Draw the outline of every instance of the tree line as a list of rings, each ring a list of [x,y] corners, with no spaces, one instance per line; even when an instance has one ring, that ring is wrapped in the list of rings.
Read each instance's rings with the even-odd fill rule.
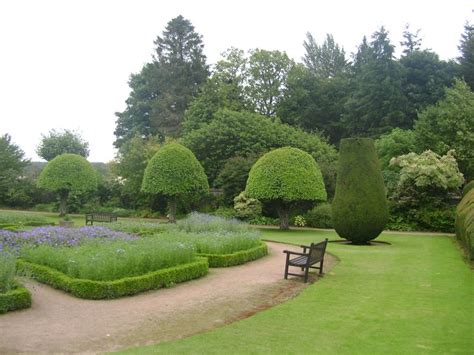
[[[387,186],[396,186],[399,178],[390,162],[391,158],[410,153],[421,154],[429,149],[441,157],[452,150],[466,181],[474,176],[473,156],[474,146],[474,101],[472,91],[474,84],[474,26],[466,24],[459,43],[460,57],[449,61],[441,60],[436,53],[423,47],[420,31],[413,31],[407,26],[404,31],[400,57],[395,57],[395,47],[384,27],[379,28],[369,37],[363,37],[356,51],[349,56],[330,33],[320,41],[308,32],[303,43],[305,53],[300,63],[292,59],[284,52],[257,48],[246,51],[236,48],[227,49],[218,62],[210,67],[204,54],[204,40],[189,20],[179,16],[170,21],[155,42],[154,54],[138,73],[131,74],[129,82],[130,91],[125,110],[116,113],[115,146],[118,150],[116,158],[111,164],[106,191],[115,205],[128,208],[144,208],[162,205],[162,201],[150,201],[140,190],[146,164],[165,142],[177,141],[189,148],[203,165],[211,187],[224,189],[221,204],[232,205],[234,197],[243,191],[250,167],[264,153],[277,147],[292,146],[310,153],[320,166],[329,196],[334,192],[338,146],[341,139],[347,137],[370,137],[376,139]]]

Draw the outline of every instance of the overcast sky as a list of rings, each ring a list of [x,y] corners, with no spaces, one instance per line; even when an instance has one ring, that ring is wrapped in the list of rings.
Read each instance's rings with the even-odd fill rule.
[[[115,121],[114,112],[123,110],[129,93],[128,78],[132,72],[138,72],[145,63],[150,61],[156,36],[160,35],[169,21],[180,14],[192,22],[196,31],[202,35],[209,64],[215,63],[223,51],[232,46],[247,50],[254,48],[286,51],[293,59],[300,61],[304,51],[303,44],[306,32],[311,32],[319,44],[323,41],[326,33],[331,33],[348,54],[354,52],[364,35],[369,36],[383,24],[388,30],[393,44],[398,45],[406,22],[414,31],[420,27],[424,46],[433,50],[443,59],[454,59],[459,55],[457,47],[466,21],[473,22],[473,3],[465,0],[437,1],[404,0],[392,1],[369,0],[347,1],[338,0],[326,1],[309,0],[273,1],[246,0],[232,1],[165,1],[73,0],[52,1],[46,0],[0,0],[0,134],[9,133],[29,159],[38,160],[35,150],[43,134],[52,129],[68,128],[79,131],[90,144],[90,161],[109,161],[116,155],[113,148]]]

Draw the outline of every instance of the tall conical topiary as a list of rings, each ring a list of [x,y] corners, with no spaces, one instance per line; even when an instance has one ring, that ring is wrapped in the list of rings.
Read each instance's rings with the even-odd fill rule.
[[[373,140],[369,138],[350,138],[341,140],[335,195],[332,206],[333,221],[334,227],[339,236],[356,244],[365,244],[374,239],[383,231],[388,220],[388,209],[383,179]]]

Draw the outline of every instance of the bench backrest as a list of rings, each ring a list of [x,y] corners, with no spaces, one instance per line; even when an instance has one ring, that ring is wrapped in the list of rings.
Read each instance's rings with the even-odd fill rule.
[[[92,221],[115,221],[117,220],[117,216],[115,214],[111,213],[88,213],[90,214],[86,214],[86,220]]]
[[[325,252],[328,241],[328,239],[326,239],[322,242],[316,243],[311,243],[309,252],[308,261],[310,265],[322,260],[324,257]]]

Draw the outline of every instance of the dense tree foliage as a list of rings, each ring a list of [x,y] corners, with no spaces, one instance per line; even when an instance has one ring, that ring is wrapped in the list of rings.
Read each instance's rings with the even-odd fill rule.
[[[372,40],[369,44],[363,43],[359,48],[354,68],[355,72],[353,80],[353,91],[346,103],[344,118],[344,123],[350,136],[373,136],[387,132],[396,127],[405,128],[410,127],[411,123],[407,119],[406,114],[408,102],[402,90],[403,72],[400,63],[394,60],[394,47],[389,40],[387,31],[382,27],[372,35]]]
[[[418,119],[415,125],[415,132],[420,151],[430,149],[441,155],[445,154],[450,150],[454,148],[461,172],[469,179],[474,178],[474,94],[466,83],[460,80],[456,80],[453,87],[446,89],[445,98],[434,105],[428,107],[418,115]]]
[[[461,56],[459,57],[460,69],[462,75],[467,84],[470,86],[471,90],[474,90],[474,25],[467,23],[464,28],[464,32],[461,36],[461,42],[459,46],[459,50],[461,51]]]
[[[129,83],[131,90],[125,111],[116,114],[118,118],[115,132],[116,138],[115,146],[119,147],[127,140],[138,134],[148,137],[152,135],[169,135],[174,136],[178,135],[182,124],[184,113],[193,97],[197,95],[199,88],[206,80],[208,76],[208,69],[203,51],[203,45],[201,36],[195,32],[192,23],[179,15],[168,23],[163,34],[155,40],[155,54],[152,62],[145,65],[139,74],[132,75]]]
[[[313,158],[307,153],[296,148],[284,147],[272,151],[262,156],[255,164],[250,171],[245,193],[248,197],[257,199],[265,203],[272,203],[277,209],[280,219],[280,229],[289,229],[289,214],[292,209],[298,206],[304,206],[308,208],[317,201],[325,201],[327,197],[321,173],[317,164]]]
[[[79,194],[97,189],[97,175],[94,169],[88,161],[83,157],[79,155],[66,153],[56,157],[48,163],[41,173],[38,179],[38,186],[47,190],[52,191],[58,194],[60,201],[60,215],[63,216],[67,213],[67,201],[70,194]]]
[[[169,143],[160,148],[150,161],[145,169],[142,186],[142,191],[151,194],[161,194],[169,197],[169,218],[172,223],[176,222],[176,211],[178,200],[191,196],[207,193],[209,189],[207,178],[202,167],[192,152],[182,145],[175,143]]]
[[[388,210],[383,179],[373,140],[368,138],[341,139],[340,153],[336,186],[336,191],[332,206],[334,227],[339,236],[356,244],[364,244],[376,238],[383,230],[388,220]]]
[[[57,156],[67,153],[80,155],[86,158],[89,156],[89,143],[83,139],[79,133],[67,129],[63,130],[56,130],[54,129],[49,131],[47,135],[42,135],[41,141],[36,150],[38,156],[49,162]]]
[[[235,112],[227,110],[220,110],[211,122],[196,130],[190,132],[182,138],[182,143],[194,152],[198,160],[202,163],[211,184],[223,167],[228,159],[237,156],[246,156],[262,153],[272,149],[287,146],[299,148],[311,154],[320,166],[327,184],[331,186],[335,175],[334,164],[337,158],[337,154],[335,148],[328,144],[316,134],[311,134],[290,126],[279,123],[272,119],[261,115],[245,112]]]
[[[464,181],[463,175],[459,171],[457,163],[452,151],[448,151],[446,155],[441,156],[429,150],[420,154],[410,153],[396,157],[391,160],[390,165],[399,169],[399,174],[398,183],[395,192],[391,197],[400,202],[417,207],[424,204],[429,204],[433,206],[445,203],[449,192],[458,192]]]
[[[249,100],[253,105],[258,113],[268,116],[273,116],[276,112],[276,108],[282,97],[284,87],[289,71],[294,64],[292,60],[288,57],[286,53],[278,51],[270,51],[257,49],[252,51],[249,59],[248,70],[248,81],[246,91]]]
[[[21,189],[20,185],[21,185],[22,174],[25,167],[29,166],[29,160],[24,158],[24,152],[15,144],[11,140],[10,135],[6,134],[0,137],[0,205],[8,205],[12,197],[14,197]]]
[[[466,249],[467,255],[470,260],[474,260],[474,189],[471,189],[463,198],[459,204],[456,209],[456,213],[455,226],[456,236],[461,242],[465,249]]]
[[[345,51],[335,41],[331,34],[327,34],[324,42],[320,47],[317,43],[311,33],[307,33],[307,38],[303,45],[306,51],[303,60],[306,67],[315,77],[324,79],[333,78],[347,72],[348,68],[348,63],[345,56]]]

